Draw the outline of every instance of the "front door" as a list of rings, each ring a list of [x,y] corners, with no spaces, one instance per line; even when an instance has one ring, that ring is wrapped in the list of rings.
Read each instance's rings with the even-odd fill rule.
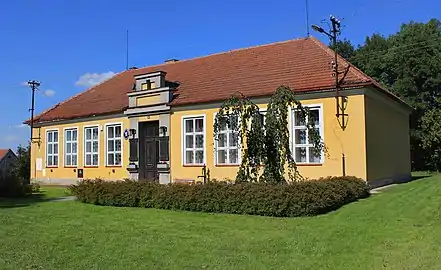
[[[157,169],[157,165],[159,161],[159,152],[158,141],[157,139],[159,135],[159,122],[157,121],[148,122],[140,123],[140,132],[139,136],[140,144],[140,148],[139,179],[143,181],[157,181],[159,177]]]

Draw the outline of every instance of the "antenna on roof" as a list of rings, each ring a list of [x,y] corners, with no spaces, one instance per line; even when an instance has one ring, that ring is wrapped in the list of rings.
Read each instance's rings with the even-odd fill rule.
[[[126,35],[126,70],[130,69],[129,68],[129,31],[127,28]]]
[[[306,29],[307,31],[306,32],[308,38],[310,36],[309,27],[310,29],[309,22],[309,13],[308,0],[305,0],[305,4],[306,20]]]

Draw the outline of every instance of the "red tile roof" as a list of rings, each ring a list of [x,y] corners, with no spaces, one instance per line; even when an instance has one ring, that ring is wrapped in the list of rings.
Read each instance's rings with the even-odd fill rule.
[[[135,75],[159,71],[166,71],[166,81],[180,82],[171,105],[191,104],[223,100],[238,92],[250,97],[271,95],[279,85],[286,85],[297,92],[332,89],[335,82],[331,74],[331,62],[333,58],[333,51],[314,37],[309,37],[242,49],[186,60],[124,71],[116,75],[108,80],[62,102],[33,118],[38,122],[42,122],[115,113],[124,111],[128,106],[128,100],[127,93],[132,91]],[[377,85],[372,79],[357,69],[351,67],[345,80],[347,87],[360,87],[366,85]],[[339,63],[345,65],[349,65],[342,57]]]
[[[8,153],[10,149],[0,149],[0,160],[2,160],[4,156]]]

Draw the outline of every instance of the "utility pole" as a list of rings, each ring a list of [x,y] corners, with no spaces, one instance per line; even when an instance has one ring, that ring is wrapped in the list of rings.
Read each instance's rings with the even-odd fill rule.
[[[341,23],[338,19],[331,15],[330,18],[331,24],[331,28],[329,32],[325,31],[322,27],[315,25],[311,25],[312,29],[318,32],[326,35],[330,38],[332,45],[334,48],[334,59],[332,62],[332,75],[335,79],[335,89],[336,111],[336,116],[338,120],[343,131],[344,131],[347,125],[346,120],[347,114],[345,113],[348,100],[346,96],[342,96],[340,92],[341,88],[341,84],[343,80],[346,76],[349,70],[349,64],[344,71],[339,71],[338,58],[337,38],[341,31]],[[345,161],[345,155],[343,151],[342,156],[342,173],[344,177],[346,174]],[[340,74],[344,74],[343,75],[340,80],[339,76]]]
[[[30,123],[31,131],[30,136],[31,146],[34,138],[33,137],[34,118],[35,102],[35,92],[38,88],[40,86],[40,82],[33,80],[31,80],[27,82],[32,91],[31,106],[32,107],[28,110],[31,112],[31,118]]]
[[[30,127],[31,130],[30,135],[30,147],[29,164],[32,164],[32,155],[31,155],[33,147],[33,143],[34,137],[33,138],[34,120],[35,100],[35,91],[38,90],[39,85],[40,87],[40,82],[34,80],[30,80],[29,82],[28,80],[28,84],[31,89],[32,93],[31,104],[31,108],[28,110],[31,112]],[[35,176],[35,170],[34,172],[34,178]]]
[[[334,48],[334,59],[332,62],[332,75],[335,79],[335,88],[336,110],[336,117],[341,121],[340,125],[343,130],[345,130],[347,124],[346,121],[346,117],[348,116],[345,112],[347,104],[347,96],[342,96],[340,92],[341,88],[341,84],[343,80],[347,74],[349,70],[349,66],[346,67],[344,71],[339,71],[338,58],[337,38],[341,31],[341,23],[338,19],[331,15],[330,18],[331,24],[332,26],[329,32],[325,31],[323,28],[316,25],[312,25],[312,29],[318,32],[326,35],[330,38],[332,45]],[[340,79],[339,77],[340,73],[344,75]]]

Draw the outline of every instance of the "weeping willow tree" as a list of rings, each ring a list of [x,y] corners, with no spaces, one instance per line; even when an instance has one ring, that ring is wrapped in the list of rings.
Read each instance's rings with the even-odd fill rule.
[[[226,127],[237,135],[238,142],[241,147],[242,160],[236,177],[236,181],[243,182],[250,182],[261,181],[269,183],[284,183],[287,181],[294,181],[302,178],[297,169],[296,163],[291,152],[290,143],[290,134],[288,126],[288,115],[291,107],[296,111],[296,116],[301,118],[297,120],[304,123],[308,131],[309,142],[313,144],[315,153],[319,154],[324,148],[319,132],[315,125],[315,120],[310,115],[308,107],[304,107],[295,97],[294,93],[289,87],[281,86],[275,92],[272,96],[267,107],[267,111],[265,115],[262,114],[258,106],[248,98],[241,94],[233,96],[224,102],[218,112],[215,118],[214,129],[214,138],[219,141],[219,135]],[[288,169],[288,179],[285,178],[286,169]]]

